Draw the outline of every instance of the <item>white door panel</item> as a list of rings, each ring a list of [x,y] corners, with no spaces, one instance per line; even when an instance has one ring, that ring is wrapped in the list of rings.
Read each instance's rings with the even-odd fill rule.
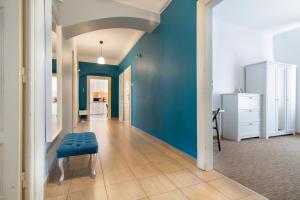
[[[123,109],[124,105],[123,98],[124,100],[123,92],[123,88],[124,74],[122,73],[119,77],[119,120],[122,121],[124,120],[124,116]]]
[[[286,74],[287,86],[286,88],[287,92],[286,102],[287,104],[287,132],[294,133],[295,133],[296,119],[295,121],[296,115],[296,73],[296,68],[287,68]]]
[[[286,130],[286,72],[285,74],[286,70],[285,67],[279,67],[277,68],[276,77],[276,121],[276,131],[279,132],[285,132]]]
[[[131,82],[131,69],[130,67],[126,69],[124,73],[124,121],[130,123],[131,115]]]

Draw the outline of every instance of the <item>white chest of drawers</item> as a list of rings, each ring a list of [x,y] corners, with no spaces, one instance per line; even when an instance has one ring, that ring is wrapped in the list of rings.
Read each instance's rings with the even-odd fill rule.
[[[242,139],[256,137],[261,137],[261,127],[262,123],[261,110],[261,94],[256,94],[242,93],[240,94],[226,94],[222,95],[223,97],[223,109],[226,111],[223,115],[223,122],[222,126],[223,128],[222,133],[222,137],[228,139],[238,141]]]

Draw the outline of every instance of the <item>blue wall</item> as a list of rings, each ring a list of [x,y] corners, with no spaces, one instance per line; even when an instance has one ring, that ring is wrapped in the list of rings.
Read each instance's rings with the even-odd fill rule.
[[[87,98],[86,94],[87,88],[87,76],[91,75],[92,76],[105,76],[112,77],[112,117],[118,117],[118,87],[119,83],[118,78],[118,66],[112,65],[101,65],[94,63],[83,62],[79,62],[79,70],[80,68],[79,77],[79,110],[83,110],[87,109],[87,101],[86,103]]]
[[[196,111],[196,0],[173,0],[167,9],[162,13],[160,26],[154,32],[145,34],[129,53],[121,63],[119,73],[123,72],[130,64],[132,67],[132,81],[133,85],[132,92],[132,124],[137,127],[166,142],[194,157],[197,155]],[[135,58],[137,53],[141,53],[142,57],[138,59]]]
[[[57,70],[57,63],[56,59],[52,59],[52,74],[56,74]]]

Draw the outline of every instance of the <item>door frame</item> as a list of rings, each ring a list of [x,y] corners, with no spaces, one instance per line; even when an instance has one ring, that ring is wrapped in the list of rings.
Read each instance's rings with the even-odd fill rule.
[[[119,88],[119,95],[121,91],[122,88],[123,99],[122,104],[122,106],[120,105],[121,103],[119,100],[119,109],[121,108],[122,107],[122,111],[119,110],[119,111],[120,114],[121,112],[123,116],[121,118],[119,115],[119,120],[123,122],[124,122],[124,77],[125,72],[129,70],[130,71],[129,75],[130,73],[130,98],[129,113],[130,117],[129,115],[129,124],[131,127],[132,123],[132,72],[131,68],[132,68],[130,64],[119,76],[119,79],[122,75],[123,79],[122,85],[123,87],[121,88]],[[119,86],[120,84],[120,79],[119,81]]]
[[[86,97],[87,101],[87,108],[88,116],[90,116],[90,102],[89,104],[90,100],[90,80],[94,79],[97,80],[108,80],[108,119],[111,119],[111,106],[112,108],[111,103],[112,103],[111,98],[111,92],[112,94],[111,87],[112,89],[111,84],[112,78],[107,76],[97,76],[91,75],[93,76],[87,76],[87,93],[86,91],[87,99]]]
[[[124,87],[124,75],[122,72],[119,76],[119,121],[121,121],[121,123],[124,119],[124,115],[123,111],[124,101],[123,103],[124,99],[124,94],[123,94],[124,92],[122,88]]]
[[[25,147],[22,149],[25,150],[25,176],[23,177],[25,180],[25,198],[31,200],[44,198],[44,185],[46,181],[46,156],[45,152],[46,146],[46,103],[45,99],[46,95],[46,85],[45,78],[47,62],[45,57],[46,51],[46,35],[47,29],[45,24],[51,22],[52,15],[48,13],[52,13],[51,0],[44,0],[40,1],[30,0],[25,0],[24,7],[26,15],[25,25],[26,23],[25,36],[26,40],[24,50],[25,48],[25,61],[26,69],[25,73],[26,81],[26,109],[25,142]]]
[[[73,49],[72,52],[72,68],[73,72],[72,81],[72,94],[73,98],[72,105],[72,114],[73,112],[72,121],[72,128],[73,132],[74,130],[77,126],[77,124],[79,120],[79,92],[78,94],[79,89],[78,72],[78,62],[76,58],[77,58],[76,52]]]
[[[213,169],[213,145],[212,102],[213,87],[212,68],[212,59],[213,61],[212,52],[212,12],[213,8],[223,0],[198,0],[197,3],[197,71],[197,165],[200,169],[208,171]]]

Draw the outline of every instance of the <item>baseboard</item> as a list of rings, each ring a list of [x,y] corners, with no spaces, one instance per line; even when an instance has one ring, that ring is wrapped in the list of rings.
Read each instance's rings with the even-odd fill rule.
[[[171,151],[176,154],[193,163],[193,164],[197,164],[197,160],[193,157],[189,155],[175,147],[150,134],[132,125],[131,127],[134,129],[138,130],[137,134],[138,134],[151,140],[153,140],[161,145],[165,147]]]

